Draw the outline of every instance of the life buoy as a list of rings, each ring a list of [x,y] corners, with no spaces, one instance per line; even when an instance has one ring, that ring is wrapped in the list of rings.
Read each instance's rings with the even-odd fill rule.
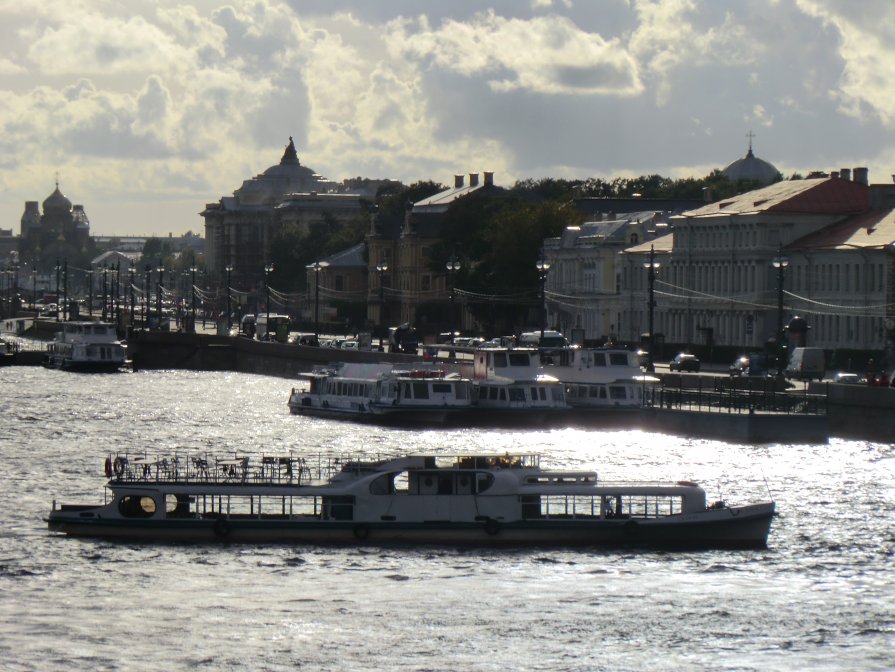
[[[226,538],[230,533],[231,529],[230,525],[227,520],[222,518],[218,518],[215,522],[213,526],[213,531],[216,536],[220,538]]]
[[[121,457],[116,457],[114,461],[113,466],[115,476],[120,478],[124,472],[125,468],[126,462],[125,458]]]
[[[370,533],[369,526],[365,525],[356,525],[353,529],[353,533],[355,537],[359,540],[364,540],[368,538]]]
[[[485,523],[484,527],[485,531],[488,535],[493,536],[498,534],[500,530],[500,524],[496,519],[492,518],[488,518]]]
[[[112,466],[112,462],[110,457],[106,457],[104,465],[104,470],[106,478],[111,478],[113,473]]]

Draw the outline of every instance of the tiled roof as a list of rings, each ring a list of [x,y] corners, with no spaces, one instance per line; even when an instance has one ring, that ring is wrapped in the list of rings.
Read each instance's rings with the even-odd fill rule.
[[[895,210],[880,211],[874,210],[857,215],[800,238],[787,246],[786,250],[829,249],[881,248],[895,243]]]
[[[688,217],[701,217],[734,214],[740,215],[765,213],[776,214],[849,214],[862,212],[868,208],[869,188],[861,183],[835,178],[814,178],[810,179],[781,181],[763,188],[725,199],[685,213]]]

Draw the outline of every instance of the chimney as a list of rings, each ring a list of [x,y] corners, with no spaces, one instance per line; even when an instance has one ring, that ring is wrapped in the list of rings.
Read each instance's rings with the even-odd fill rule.
[[[464,184],[464,175],[460,174],[457,174],[453,177],[455,178],[454,183],[454,188],[462,188]]]
[[[474,187],[478,186],[479,182],[479,173],[469,173],[469,186]]]
[[[483,171],[484,183],[485,186],[493,186],[493,178],[494,174],[493,171]]]
[[[851,173],[850,169],[846,168],[842,168],[839,172],[840,177],[844,180],[849,181],[851,180]]]
[[[867,167],[855,167],[853,170],[853,182],[865,185],[868,185],[869,180],[868,169]]]

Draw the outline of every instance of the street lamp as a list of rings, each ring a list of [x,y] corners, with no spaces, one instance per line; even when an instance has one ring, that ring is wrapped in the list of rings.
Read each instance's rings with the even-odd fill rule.
[[[60,277],[61,267],[57,256],[56,263],[54,270],[56,274],[56,305],[57,305],[56,322],[60,321],[61,310],[60,301]]]
[[[446,263],[446,268],[451,281],[450,302],[450,313],[449,317],[450,329],[450,344],[454,345],[454,335],[455,331],[454,318],[454,307],[455,293],[456,275],[461,267],[461,262],[453,253]]]
[[[375,267],[378,273],[379,281],[380,322],[380,327],[381,331],[380,338],[380,344],[381,342],[382,336],[385,332],[385,315],[384,288],[383,280],[384,278],[384,273],[388,271],[388,265],[384,257]]]
[[[33,264],[32,269],[32,311],[35,312],[35,319],[36,317],[36,279],[37,273],[36,264]]]
[[[319,275],[321,269],[329,267],[329,262],[323,261],[317,261],[307,267],[314,270],[315,274],[315,336],[319,343]]]
[[[543,341],[546,321],[546,308],[545,287],[546,281],[551,265],[549,261],[545,258],[543,248],[540,252],[539,257],[536,263],[536,268],[539,274],[540,286],[541,312],[541,323],[540,336]]]
[[[270,292],[269,275],[273,272],[274,268],[273,262],[264,266],[264,272],[266,292],[266,309],[267,317],[265,325],[265,334],[261,336],[262,338],[270,332]]]
[[[157,266],[158,278],[156,295],[157,311],[157,329],[161,331],[162,325],[162,301],[163,279],[164,267],[160,261],[158,268]]]
[[[108,267],[104,262],[102,269],[102,304],[101,317],[102,321],[107,321],[107,279]]]
[[[193,256],[193,262],[189,269],[191,276],[191,291],[192,333],[195,333],[196,329],[196,300],[195,277],[196,271],[197,269],[195,265],[195,259]]]
[[[227,334],[230,335],[231,323],[231,274],[233,270],[233,266],[229,263],[225,268],[227,275],[227,285],[226,289],[227,299]]]
[[[134,282],[135,266],[132,261],[129,266],[129,277],[130,299],[130,324],[132,329],[134,327],[135,315],[135,293]]]
[[[655,280],[657,272],[661,264],[655,261],[655,255],[654,248],[651,244],[649,260],[642,265],[647,269],[648,287],[648,330],[649,334],[648,357],[646,370],[649,372],[655,372],[654,361],[654,310],[655,306],[654,293]]]
[[[789,259],[782,254],[782,248],[780,248],[777,255],[772,261],[772,265],[777,271],[778,309],[777,342],[777,373],[778,377],[782,377],[783,373],[784,340],[783,313],[784,280],[785,274],[785,270],[789,264]]]

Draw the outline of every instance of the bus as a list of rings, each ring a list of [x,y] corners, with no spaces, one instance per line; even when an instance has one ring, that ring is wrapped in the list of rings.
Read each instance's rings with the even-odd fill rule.
[[[287,342],[290,325],[290,319],[288,315],[269,313],[258,313],[255,319],[255,335],[258,340],[275,340],[282,343]]]

